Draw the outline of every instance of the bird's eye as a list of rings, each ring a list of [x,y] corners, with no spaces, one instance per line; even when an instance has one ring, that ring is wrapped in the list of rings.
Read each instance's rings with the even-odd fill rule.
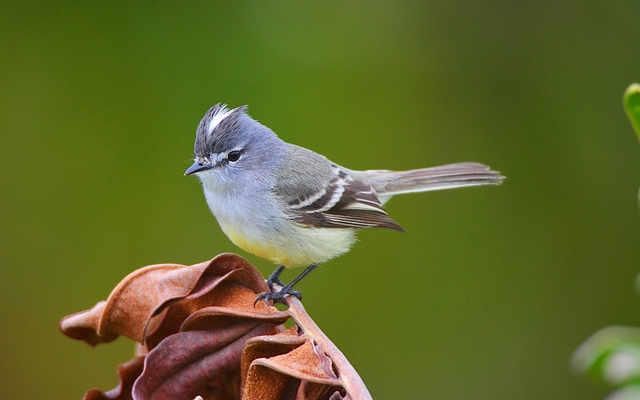
[[[232,162],[238,161],[241,155],[241,151],[237,150],[232,150],[234,151],[230,151],[227,156],[227,159]]]

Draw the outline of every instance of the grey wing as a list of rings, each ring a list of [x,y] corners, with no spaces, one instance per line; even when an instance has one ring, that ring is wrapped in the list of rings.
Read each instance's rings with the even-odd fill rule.
[[[343,169],[337,165],[332,163],[322,156],[302,148],[297,148],[290,160],[299,159],[293,165],[314,165],[304,169],[304,173],[299,169],[283,166],[288,171],[281,171],[285,174],[293,174],[284,179],[278,179],[280,183],[276,188],[276,193],[285,203],[285,207],[292,220],[307,226],[330,228],[358,228],[379,227],[403,231],[402,227],[390,218],[382,207],[375,191],[369,183],[361,180],[355,180]],[[310,170],[315,171],[311,174],[307,174]]]
[[[322,192],[321,196],[311,203],[299,203],[293,202],[289,204],[296,222],[311,226],[331,228],[357,228],[380,227],[402,231],[403,228],[389,217],[382,207],[371,185],[363,181],[353,180],[335,165],[337,176],[332,179]]]

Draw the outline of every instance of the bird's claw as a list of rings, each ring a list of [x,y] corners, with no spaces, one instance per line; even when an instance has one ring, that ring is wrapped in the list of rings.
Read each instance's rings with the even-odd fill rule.
[[[254,308],[257,302],[263,300],[268,307],[270,302],[277,303],[286,304],[285,298],[290,295],[302,300],[301,292],[297,290],[291,288],[286,285],[284,285],[280,291],[274,292],[266,292],[259,294],[254,302]]]

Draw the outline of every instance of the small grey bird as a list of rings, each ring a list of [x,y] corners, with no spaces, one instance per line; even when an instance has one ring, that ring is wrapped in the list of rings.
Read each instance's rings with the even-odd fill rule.
[[[195,156],[194,164],[186,170],[185,175],[196,174],[202,183],[207,203],[226,235],[239,247],[279,265],[266,281],[270,287],[275,283],[283,287],[278,293],[262,293],[256,300],[283,302],[286,295],[302,296],[292,287],[321,263],[347,252],[354,242],[357,229],[375,227],[404,231],[400,225],[388,216],[382,207],[393,195],[470,186],[500,184],[505,177],[481,164],[468,162],[406,171],[374,170],[356,171],[345,168],[312,151],[283,141],[270,129],[249,117],[246,106],[230,109],[219,103],[208,110],[197,127],[194,150]],[[307,266],[297,278],[285,285],[279,277],[284,267]]]

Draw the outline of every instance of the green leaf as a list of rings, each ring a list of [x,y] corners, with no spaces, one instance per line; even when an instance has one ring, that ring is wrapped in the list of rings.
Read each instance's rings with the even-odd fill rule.
[[[620,326],[608,326],[595,333],[578,348],[572,357],[572,367],[578,373],[592,377],[610,386],[617,387],[627,384],[640,382],[640,328]]]
[[[635,131],[637,136],[640,140],[640,84],[636,83],[632,83],[627,89],[624,95],[623,102],[626,112]]]

